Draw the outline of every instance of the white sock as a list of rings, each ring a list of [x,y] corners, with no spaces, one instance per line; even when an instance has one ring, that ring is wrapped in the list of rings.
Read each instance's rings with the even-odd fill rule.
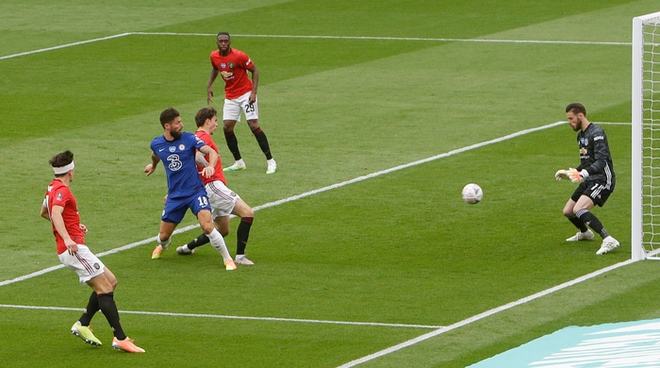
[[[229,253],[225,243],[224,239],[221,234],[216,229],[212,229],[214,230],[209,234],[207,234],[211,244],[215,249],[219,251],[223,258],[223,261],[231,260],[232,259]]]
[[[163,249],[167,249],[171,242],[171,236],[164,244],[160,237],[160,234],[158,234],[157,240],[159,244],[160,244]]]

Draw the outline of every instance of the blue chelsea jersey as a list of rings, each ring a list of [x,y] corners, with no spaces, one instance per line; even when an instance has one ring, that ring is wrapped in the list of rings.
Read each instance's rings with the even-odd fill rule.
[[[195,135],[189,132],[182,132],[181,138],[171,141],[166,140],[164,136],[154,138],[150,146],[152,150],[161,160],[166,171],[168,187],[168,198],[181,198],[195,195],[199,190],[204,188],[203,183],[198,174],[197,168],[195,164],[195,152],[206,144]]]

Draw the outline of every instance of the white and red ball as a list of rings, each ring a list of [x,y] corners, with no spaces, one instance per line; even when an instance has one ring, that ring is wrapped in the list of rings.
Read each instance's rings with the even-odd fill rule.
[[[479,185],[472,183],[465,185],[462,191],[462,197],[465,202],[469,204],[475,204],[480,202],[483,198],[483,190]]]

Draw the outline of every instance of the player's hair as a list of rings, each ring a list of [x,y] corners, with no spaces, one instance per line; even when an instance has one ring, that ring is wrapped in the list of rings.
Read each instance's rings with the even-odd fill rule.
[[[74,158],[74,154],[70,151],[69,150],[59,153],[54,156],[49,160],[49,165],[50,163],[52,167],[62,167],[68,165],[72,163]],[[55,177],[59,177],[67,174],[65,173],[63,174],[56,174]]]
[[[160,118],[160,122],[163,127],[167,123],[171,123],[175,118],[180,116],[180,114],[177,110],[172,107],[166,109],[161,113]]]
[[[207,119],[211,119],[215,116],[217,116],[217,111],[215,108],[211,107],[207,107],[201,109],[196,113],[195,120],[197,127],[202,127]]]
[[[587,116],[587,112],[585,107],[580,103],[570,103],[566,108],[566,113],[571,112],[577,115],[581,112],[585,117]]]
[[[222,31],[218,33],[216,37],[216,39],[221,35],[225,35],[229,37],[230,38],[231,38],[230,34],[228,32]]]

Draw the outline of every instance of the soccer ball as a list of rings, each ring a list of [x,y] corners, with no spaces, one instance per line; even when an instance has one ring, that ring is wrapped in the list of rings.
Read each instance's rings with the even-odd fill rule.
[[[478,203],[482,200],[483,196],[483,190],[479,185],[472,183],[465,185],[462,191],[462,197],[465,202],[469,204],[474,204]]]

